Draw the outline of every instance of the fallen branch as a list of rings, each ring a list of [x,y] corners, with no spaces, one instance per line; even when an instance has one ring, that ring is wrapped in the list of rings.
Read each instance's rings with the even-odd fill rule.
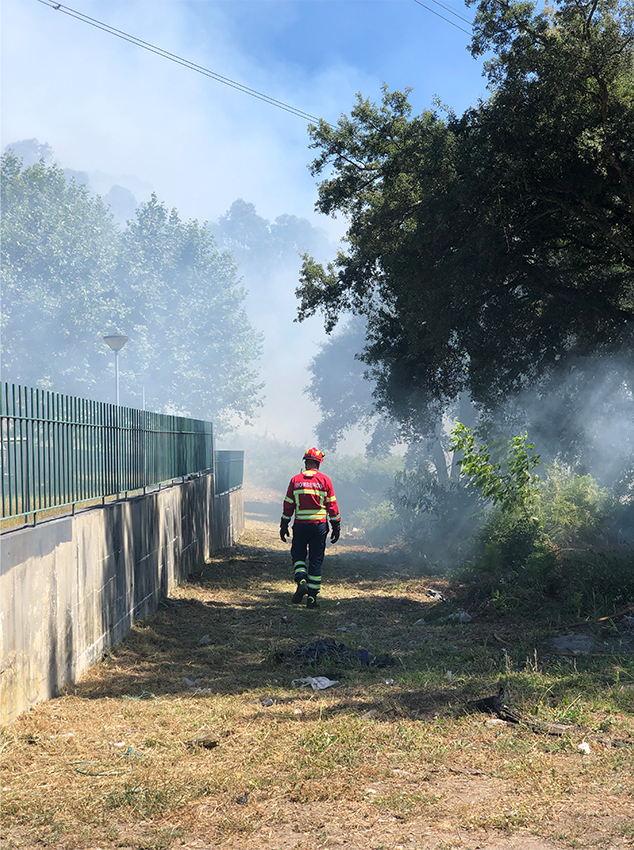
[[[551,630],[556,630],[579,627],[603,622],[615,619],[628,613],[634,609],[634,603],[626,608],[612,615],[608,615],[594,620],[586,620],[571,624],[565,624],[558,626],[553,626]]]

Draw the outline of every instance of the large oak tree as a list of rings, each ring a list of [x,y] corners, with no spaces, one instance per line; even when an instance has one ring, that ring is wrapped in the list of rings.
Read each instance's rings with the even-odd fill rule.
[[[633,3],[614,0],[562,0],[537,12],[535,4],[513,0],[481,0],[476,11],[472,53],[493,53],[486,65],[491,96],[460,116],[432,110],[413,118],[406,94],[386,91],[380,106],[359,97],[351,113],[333,127],[323,122],[310,129],[317,154],[311,170],[320,177],[318,208],[325,214],[344,214],[349,220],[346,249],[326,268],[306,255],[298,294],[300,319],[321,310],[331,331],[340,316],[351,311],[368,317],[364,357],[376,382],[379,407],[403,422],[405,436],[432,430],[440,409],[465,390],[488,407],[564,367],[572,356],[634,349],[634,54]]]

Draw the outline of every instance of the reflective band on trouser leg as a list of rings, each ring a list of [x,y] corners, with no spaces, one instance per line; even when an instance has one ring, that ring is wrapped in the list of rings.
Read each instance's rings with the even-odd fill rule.
[[[305,533],[301,525],[295,524],[293,527],[293,537],[291,545],[291,558],[293,563],[294,575],[294,580],[297,582],[307,578],[307,569],[306,562],[307,558],[308,546]]]
[[[322,523],[313,524],[311,528],[309,544],[308,575],[308,591],[310,596],[315,596],[319,593],[321,586],[321,578],[328,528],[327,522]]]
[[[309,595],[315,596],[319,593],[321,585],[321,576],[315,576],[309,574],[307,582],[308,586]]]

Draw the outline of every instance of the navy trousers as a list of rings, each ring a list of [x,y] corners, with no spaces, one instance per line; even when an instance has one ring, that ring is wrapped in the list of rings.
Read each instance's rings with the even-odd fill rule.
[[[321,585],[321,572],[323,563],[328,532],[328,523],[297,523],[293,524],[293,536],[291,550],[291,555],[293,562],[295,582],[306,579],[308,588],[308,595],[314,597],[319,593]]]

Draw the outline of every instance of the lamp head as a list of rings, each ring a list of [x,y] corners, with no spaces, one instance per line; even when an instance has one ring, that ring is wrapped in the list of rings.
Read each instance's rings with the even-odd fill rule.
[[[125,334],[113,333],[115,334],[110,334],[103,337],[104,340],[112,350],[119,351],[125,345],[129,338]]]

